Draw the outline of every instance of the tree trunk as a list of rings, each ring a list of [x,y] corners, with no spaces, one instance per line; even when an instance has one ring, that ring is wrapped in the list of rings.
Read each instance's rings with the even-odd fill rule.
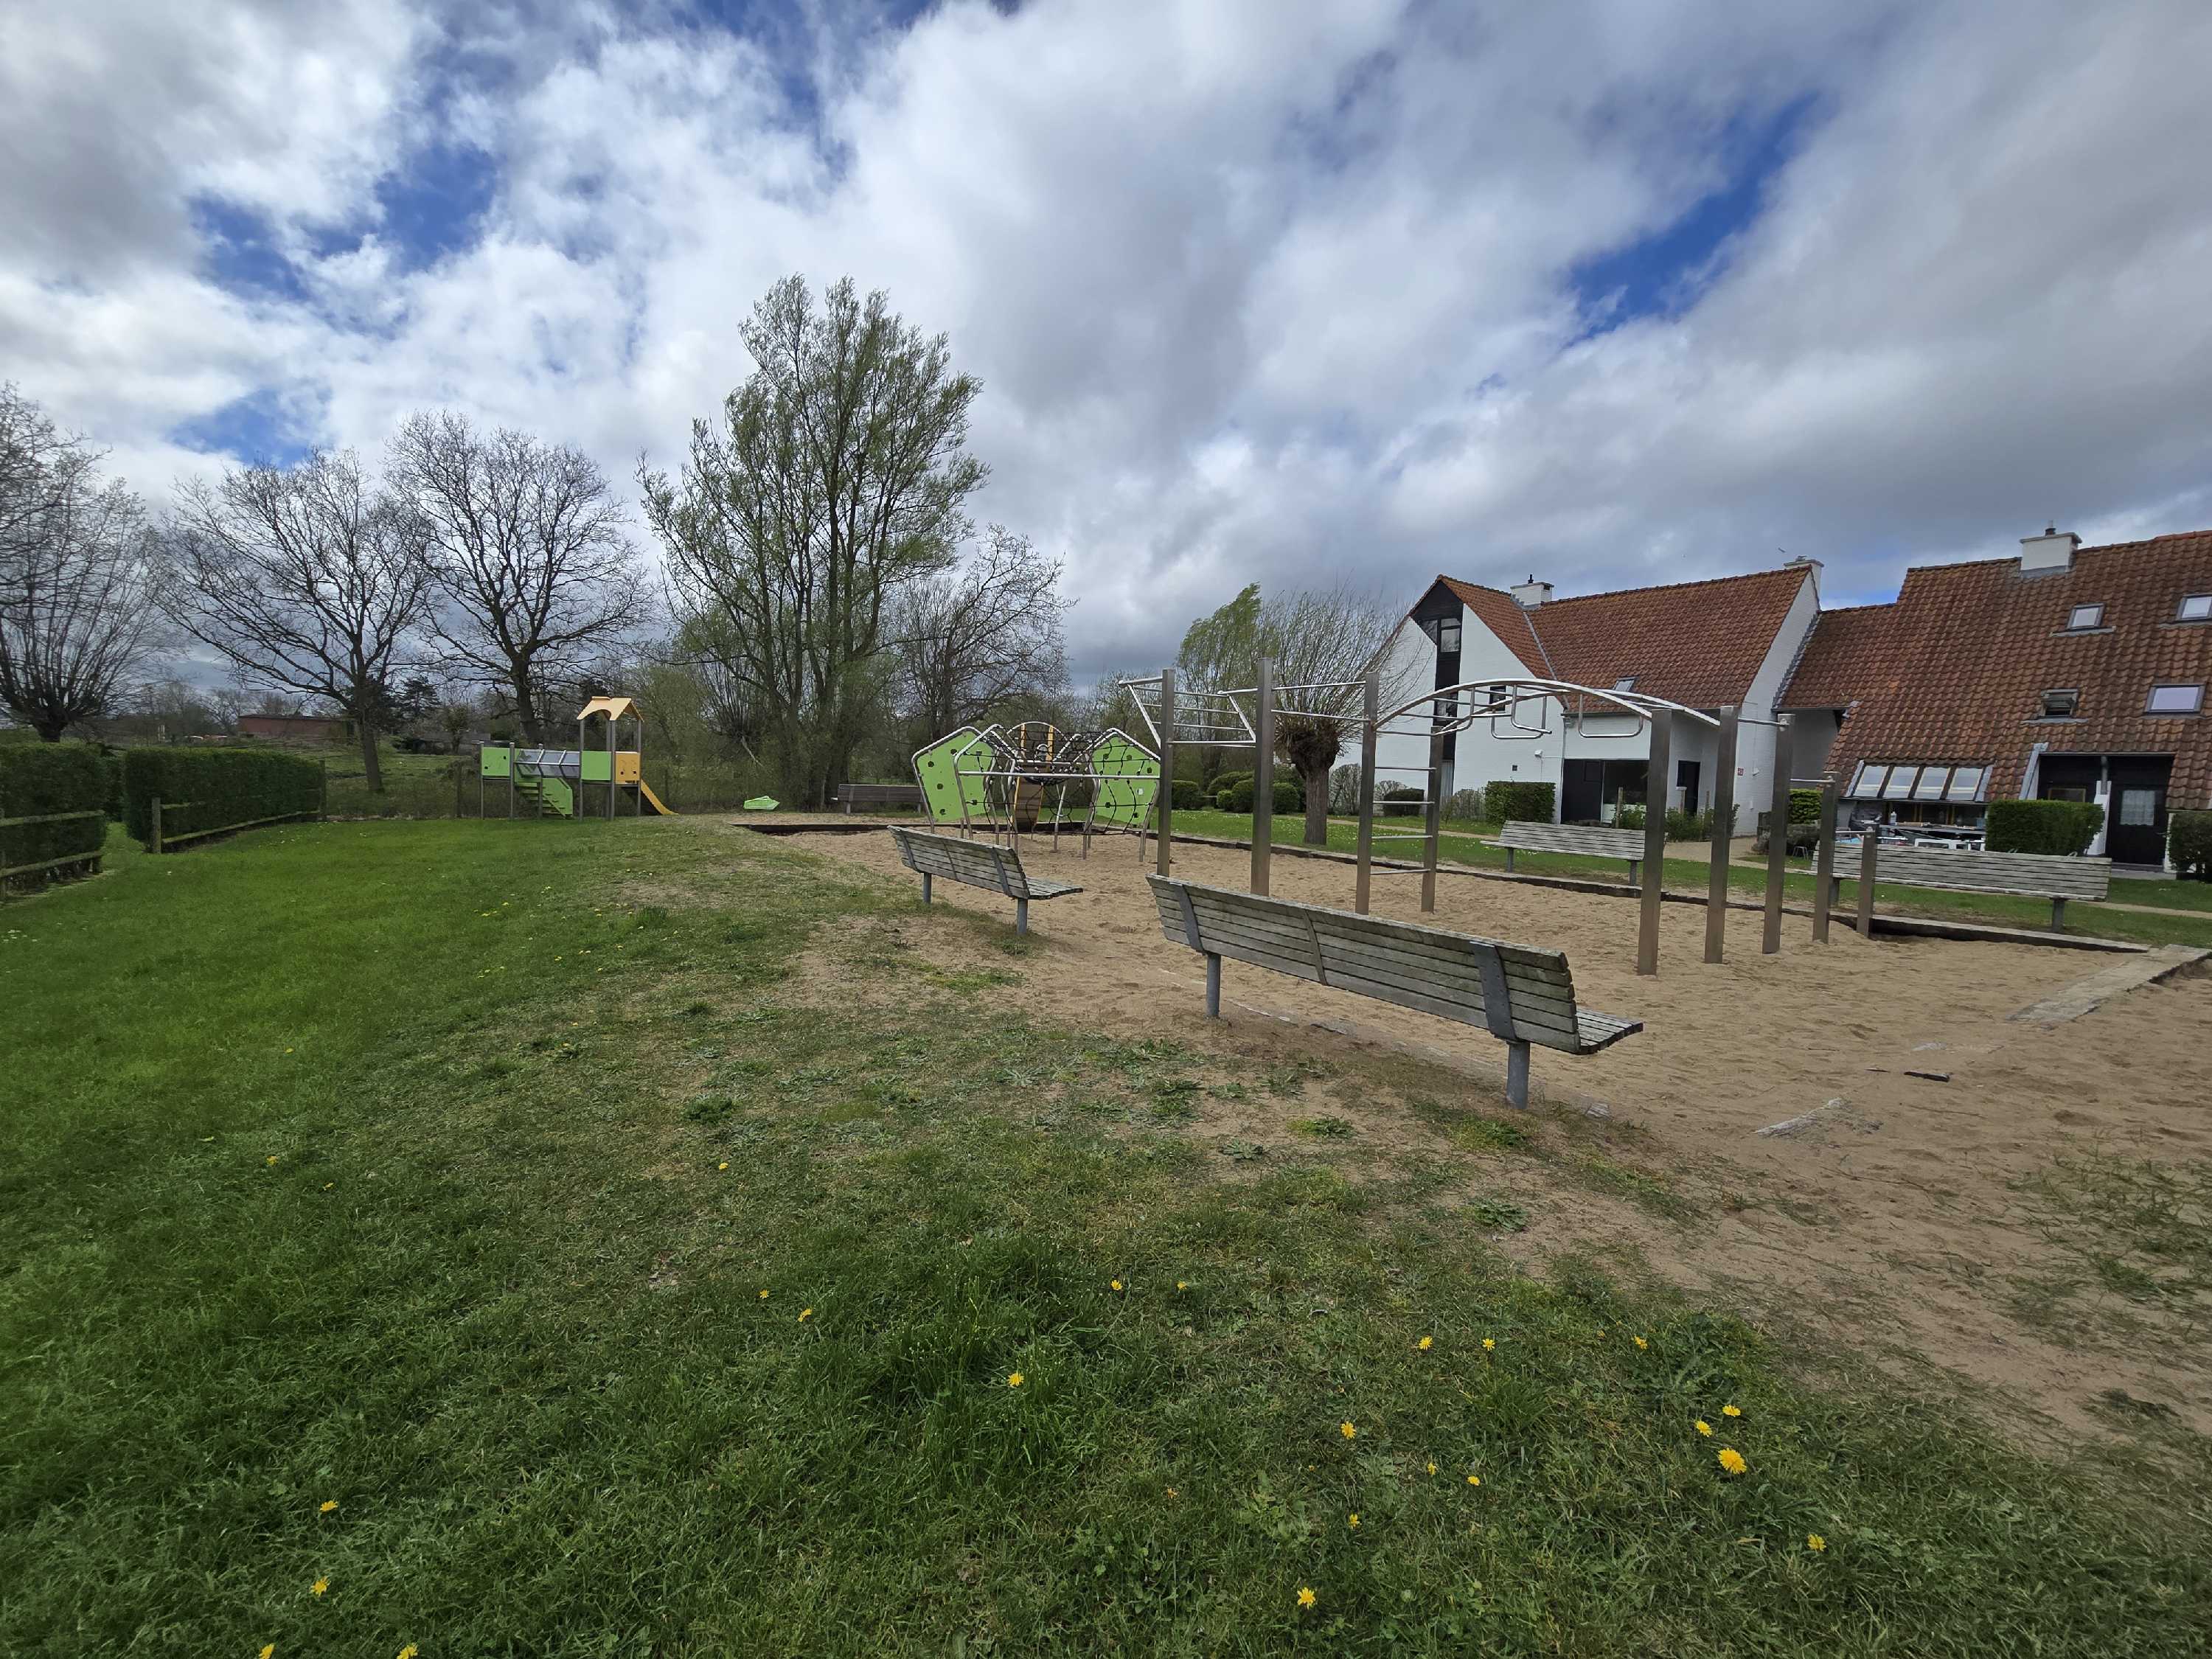
[[[33,728],[42,741],[51,743],[58,743],[63,740],[67,721],[60,720],[33,720]]]
[[[513,671],[512,682],[516,701],[516,720],[527,746],[542,746],[544,742],[535,702],[535,689],[529,668],[518,665]]]
[[[366,719],[359,719],[356,722],[362,749],[367,789],[372,795],[383,793],[377,735],[374,724]]]
[[[1330,776],[1328,769],[1304,775],[1304,843],[1317,847],[1326,845],[1328,827],[1327,822]]]

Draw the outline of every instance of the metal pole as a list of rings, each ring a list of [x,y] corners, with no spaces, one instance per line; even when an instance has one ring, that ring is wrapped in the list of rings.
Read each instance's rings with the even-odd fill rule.
[[[1269,868],[1272,849],[1274,714],[1273,707],[1273,663],[1263,654],[1258,663],[1256,696],[1258,707],[1249,891],[1264,896],[1269,893]]]
[[[507,751],[507,775],[508,779],[507,802],[508,808],[507,816],[512,820],[516,815],[516,759],[514,745],[510,742],[506,745]]]
[[[1705,924],[1705,961],[1718,963],[1723,960],[1729,886],[1729,866],[1735,817],[1735,790],[1740,710],[1733,705],[1721,708],[1714,798],[1710,872]]]
[[[1838,782],[1832,778],[1826,781],[1821,791],[1820,836],[1815,866],[1815,888],[1813,903],[1813,940],[1823,944],[1828,942],[1831,909],[1833,899],[1834,865]]]
[[[1430,744],[1430,760],[1427,779],[1421,894],[1421,909],[1425,914],[1434,911],[1441,815],[1440,798],[1444,732],[1433,729]]]
[[[1651,714],[1647,779],[1643,869],[1637,973],[1654,976],[1658,971],[1659,933],[1663,889],[1663,858],[1666,837],[1666,806],[1671,769],[1671,712],[1662,710]]]
[[[1782,908],[1786,869],[1788,825],[1792,772],[1792,716],[1782,714],[1776,720],[1769,819],[1769,851],[1761,953],[1777,954],[1780,948]]]
[[[617,760],[617,718],[610,713],[606,720],[606,751],[608,761],[605,817],[610,822],[615,817],[617,790],[615,777]],[[580,744],[580,783],[581,765],[581,749]]]
[[[1175,751],[1175,671],[1171,667],[1164,671],[1161,678],[1160,764],[1161,771],[1158,800],[1158,841],[1156,857],[1156,872],[1164,877],[1170,873],[1172,826],[1172,791]]]
[[[1356,873],[1356,911],[1366,915],[1370,904],[1375,783],[1377,757],[1379,708],[1379,683],[1376,676],[1371,672],[1364,678],[1364,710],[1358,781]]]
[[[1877,872],[1878,825],[1870,825],[1863,831],[1857,896],[1857,930],[1862,939],[1870,939],[1875,903],[1875,892]]]

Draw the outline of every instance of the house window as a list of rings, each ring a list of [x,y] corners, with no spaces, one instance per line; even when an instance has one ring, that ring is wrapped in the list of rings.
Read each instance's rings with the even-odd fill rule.
[[[2094,629],[2102,625],[2104,606],[2100,603],[2075,605],[2070,609],[2066,627],[2069,631],[2081,631]]]
[[[1954,802],[1974,802],[1979,800],[1986,786],[1987,768],[1962,766],[1954,769],[1946,799]]]
[[[1942,799],[1949,778],[1950,768],[1939,766],[1931,766],[1922,769],[1912,798],[1917,800],[1930,801]]]
[[[2212,620],[2212,593],[2201,593],[2185,596],[2180,602],[2177,616],[2178,620],[2187,622]]]
[[[1636,676],[1632,675],[1618,678],[1613,684],[1612,690],[1616,692],[1625,692],[1633,690],[1636,682]]]
[[[1443,619],[1438,627],[1437,641],[1440,653],[1449,654],[1457,653],[1462,646],[1462,622],[1457,617]]]
[[[2077,714],[2079,691],[2073,689],[2045,690],[2041,694],[2039,719],[2071,719]]]
[[[1888,780],[1881,792],[1881,798],[1887,799],[1905,799],[1911,797],[1914,781],[1917,775],[1918,768],[1911,765],[1899,765],[1892,768]]]
[[[2164,684],[2154,685],[2150,692],[2146,712],[2154,714],[2194,714],[2201,712],[2204,689],[2202,683],[2195,684]]]
[[[1853,799],[1871,799],[1879,797],[1889,770],[1887,765],[1862,763],[1857,777],[1849,793]]]

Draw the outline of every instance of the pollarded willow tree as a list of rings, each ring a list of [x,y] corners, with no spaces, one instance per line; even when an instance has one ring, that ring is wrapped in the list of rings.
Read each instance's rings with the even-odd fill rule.
[[[861,298],[848,278],[829,288],[818,306],[803,276],[777,283],[739,331],[756,369],[725,401],[720,422],[695,422],[688,459],[677,478],[639,467],[648,521],[665,547],[671,582],[740,687],[787,796],[820,804],[846,776],[852,756],[887,692],[886,624],[902,591],[949,567],[967,527],[962,505],[988,472],[965,448],[969,410],[981,383],[952,369],[945,336],[926,336],[891,311],[880,290]]]
[[[180,483],[165,540],[170,569],[165,606],[179,628],[216,651],[249,686],[325,698],[355,721],[369,791],[381,792],[377,737],[425,698],[428,683],[395,684],[405,642],[430,614],[432,572],[421,552],[426,526],[402,501],[368,483],[355,453],[316,452],[289,469],[258,465],[228,473],[213,484],[197,479]]]

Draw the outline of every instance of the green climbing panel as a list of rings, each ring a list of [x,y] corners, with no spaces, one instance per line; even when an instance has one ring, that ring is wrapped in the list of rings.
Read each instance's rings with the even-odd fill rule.
[[[981,824],[991,821],[984,777],[978,770],[957,775],[954,757],[978,735],[973,726],[963,726],[920,751],[915,757],[915,775],[923,793],[924,805],[933,822],[955,826],[963,823],[961,794],[967,795],[967,821]],[[983,758],[980,752],[968,757],[970,766],[978,765]]]
[[[1091,753],[1091,769],[1101,775],[1094,821],[1134,830],[1142,827],[1152,811],[1158,785],[1158,759],[1131,739],[1117,732],[1104,738]]]
[[[512,750],[505,745],[495,746],[485,745],[479,750],[480,776],[486,778],[504,778],[509,775]]]

